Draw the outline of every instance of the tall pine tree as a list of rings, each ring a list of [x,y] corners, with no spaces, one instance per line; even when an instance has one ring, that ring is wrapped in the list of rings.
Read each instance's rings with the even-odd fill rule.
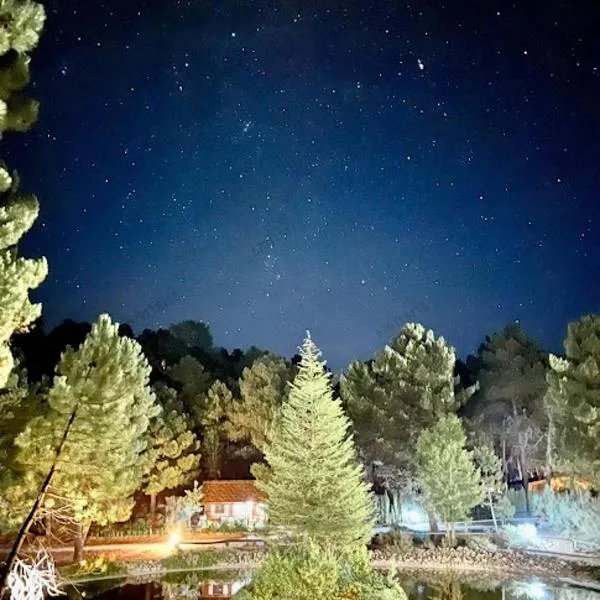
[[[150,421],[161,410],[149,385],[150,368],[136,341],[118,335],[118,324],[113,324],[107,315],[101,315],[82,345],[77,349],[68,348],[62,356],[48,398],[47,413],[32,420],[15,441],[20,449],[18,460],[23,471],[24,481],[37,490],[42,479],[50,472],[57,447],[70,426],[44,499],[45,507],[54,506],[70,513],[76,523],[75,558],[80,558],[85,531],[93,521],[99,524],[128,520],[133,506],[133,495],[141,486],[144,475],[150,468],[148,429]]]
[[[349,431],[350,420],[344,415],[340,401],[334,398],[329,376],[319,358],[321,353],[308,335],[303,344],[298,372],[282,410],[280,429],[272,444],[265,450],[265,457],[270,468],[268,476],[260,478],[257,485],[268,495],[269,520],[274,524],[300,535],[308,535],[319,543],[345,547],[364,544],[371,538],[373,523],[373,503],[367,486],[362,477],[362,467],[357,463],[353,441]]]
[[[564,343],[566,356],[562,358],[551,355],[550,360],[551,369],[548,374],[548,391],[545,398],[550,417],[553,446],[552,458],[557,468],[565,472],[590,479],[596,486],[600,486],[600,315],[587,315],[576,321],[569,324],[567,337]]]
[[[341,393],[354,424],[358,443],[366,459],[372,463],[380,462],[389,467],[395,481],[407,482],[409,486],[415,480],[415,443],[422,429],[433,425],[439,416],[455,411],[474,390],[460,388],[460,382],[454,373],[456,359],[454,349],[441,337],[436,337],[433,332],[416,323],[408,323],[401,330],[397,337],[368,363],[353,362],[341,379]]]
[[[14,362],[9,344],[11,336],[16,332],[22,331],[41,314],[41,307],[30,303],[28,296],[29,290],[37,288],[47,275],[46,259],[34,260],[19,257],[17,246],[23,235],[31,228],[39,213],[39,204],[36,196],[19,194],[17,173],[11,173],[4,163],[0,163],[0,389],[6,387]],[[4,0],[0,6],[0,136],[7,131],[27,131],[37,118],[38,103],[22,95],[22,91],[29,82],[29,52],[36,47],[45,19],[45,12],[42,5],[28,0]]]
[[[466,448],[466,436],[460,419],[455,415],[442,415],[431,428],[424,430],[418,438],[417,448],[418,479],[421,486],[426,506],[440,517],[446,524],[447,538],[452,545],[455,540],[455,522],[465,520],[470,510],[479,504],[486,496],[481,474],[474,461],[473,452]]]
[[[162,382],[158,382],[153,386],[157,400],[162,409],[161,413],[151,420],[149,428],[151,470],[145,475],[143,492],[150,497],[150,513],[153,518],[155,511],[157,494],[166,489],[173,489],[193,481],[198,472],[200,462],[199,443],[195,434],[191,429],[191,420],[184,410],[183,403],[178,399],[177,392]]]
[[[271,443],[278,428],[282,405],[287,397],[289,389],[289,384],[293,378],[293,368],[286,360],[276,355],[267,354],[255,360],[251,366],[245,368],[239,382],[241,399],[234,402],[227,426],[228,437],[232,441],[248,441],[260,452]]]

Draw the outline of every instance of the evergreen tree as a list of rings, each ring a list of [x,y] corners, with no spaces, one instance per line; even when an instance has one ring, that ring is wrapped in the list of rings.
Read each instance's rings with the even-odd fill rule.
[[[293,378],[293,370],[290,364],[283,358],[271,354],[267,354],[255,360],[251,367],[245,367],[239,383],[241,399],[234,402],[227,426],[227,434],[230,440],[235,442],[243,440],[248,441],[261,452],[272,442],[279,425],[282,404],[288,398],[289,384]]]
[[[547,358],[541,348],[525,334],[518,324],[511,324],[501,331],[488,336],[479,349],[477,357],[468,361],[479,381],[480,387],[465,411],[476,423],[477,428],[485,430],[493,440],[495,446],[502,449],[505,470],[512,480],[517,479],[521,481],[529,507],[528,485],[530,473],[538,468],[546,472],[546,465],[548,420],[543,400],[546,389]]]
[[[426,506],[438,515],[446,523],[448,540],[452,545],[455,541],[455,522],[466,520],[471,509],[481,503],[485,496],[485,492],[480,472],[473,461],[473,452],[466,449],[466,436],[460,420],[455,414],[442,415],[432,427],[423,431],[417,441],[417,449],[418,480],[421,486]]]
[[[45,382],[36,386],[29,385],[27,378],[27,372],[18,366],[13,371],[10,376],[5,389],[0,392],[0,463],[1,467],[0,472],[0,531],[14,531],[22,520],[31,503],[31,495],[28,489],[24,489],[20,486],[18,465],[15,464],[16,452],[15,440],[33,417],[44,414],[43,407],[47,398],[47,390]]]
[[[338,547],[349,547],[366,543],[372,535],[373,520],[373,503],[366,484],[362,479],[362,468],[357,462],[352,438],[348,431],[350,422],[344,414],[339,400],[333,398],[330,377],[319,360],[321,353],[308,335],[301,349],[301,359],[298,372],[282,410],[280,429],[272,444],[265,450],[265,457],[270,469],[268,477],[259,478],[258,485],[268,496],[269,518],[272,523],[300,535],[308,535],[320,543],[330,543]]]
[[[564,345],[566,356],[562,358],[550,354],[550,363],[551,369],[548,374],[548,391],[545,398],[551,419],[553,444],[553,460],[558,468],[564,472],[590,479],[596,487],[600,485],[600,315],[587,315],[569,324],[567,336]]]
[[[409,323],[404,326],[396,338],[368,364],[353,362],[341,379],[341,393],[353,421],[359,445],[370,462],[382,462],[403,475],[402,479],[409,482],[414,480],[415,466],[415,443],[422,429],[430,426],[443,414],[454,412],[474,390],[461,388],[454,372],[456,359],[454,350],[442,337],[436,338],[433,332],[419,324]]]
[[[202,451],[204,459],[204,472],[209,479],[216,479],[220,477],[225,449],[225,436],[226,420],[231,411],[233,400],[232,393],[225,384],[217,380],[209,389],[207,393],[201,422],[203,427],[203,434]]]
[[[179,387],[179,394],[186,410],[192,417],[195,428],[200,428],[206,394],[210,386],[211,381],[211,377],[202,364],[191,356],[187,355],[180,359],[177,363],[168,369],[168,375]]]
[[[148,428],[150,420],[160,412],[149,384],[150,368],[136,341],[118,336],[118,325],[112,323],[108,315],[101,315],[82,345],[76,350],[68,348],[61,358],[48,399],[47,414],[33,419],[15,441],[20,450],[18,458],[25,484],[32,484],[37,491],[40,482],[51,470],[55,451],[69,424],[70,428],[66,437],[44,500],[45,507],[57,506],[68,509],[77,524],[75,559],[79,560],[85,532],[92,521],[101,524],[128,520],[133,506],[133,494],[140,488],[145,474],[150,468],[148,449]]]
[[[37,288],[47,275],[46,259],[30,260],[18,256],[17,245],[23,235],[31,228],[39,213],[38,199],[32,195],[23,195],[18,192],[19,182],[16,173],[10,173],[5,164],[0,162],[0,388],[6,387],[14,362],[9,343],[13,333],[24,331],[41,313],[40,305],[31,304],[28,298],[29,290]],[[45,18],[45,12],[41,4],[24,0],[4,0],[0,5],[0,113],[0,136],[7,131],[26,131],[37,118],[38,103],[25,97],[20,94],[29,81],[29,53],[37,45]]]
[[[506,490],[506,481],[502,466],[502,462],[495,452],[494,448],[489,440],[483,440],[473,448],[473,457],[476,465],[480,472],[483,487],[496,532],[498,530],[497,516],[512,516],[510,508],[512,506],[505,494]]]
[[[211,351],[213,347],[213,339],[208,325],[201,321],[189,320],[185,320],[173,325],[169,329],[170,333],[176,338],[185,344],[186,348],[197,348],[204,351]]]
[[[162,410],[150,423],[149,434],[151,446],[149,454],[152,467],[145,477],[143,490],[151,499],[151,516],[155,511],[156,495],[166,489],[172,489],[191,482],[197,473],[200,462],[199,443],[195,435],[190,429],[190,418],[185,412],[183,405],[178,399],[177,392],[162,382],[159,382],[153,386],[158,403]]]

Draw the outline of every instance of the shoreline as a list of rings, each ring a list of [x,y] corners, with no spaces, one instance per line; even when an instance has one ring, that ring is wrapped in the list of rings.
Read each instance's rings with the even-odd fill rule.
[[[569,585],[595,591],[600,591],[600,582],[586,571],[587,564],[548,557],[539,557],[516,551],[504,551],[496,553],[468,552],[457,552],[457,549],[437,549],[438,552],[427,550],[418,550],[404,556],[400,555],[380,556],[381,552],[373,553],[371,564],[374,568],[384,570],[392,568],[398,571],[398,575],[401,581],[403,572],[412,576],[425,573],[437,574],[450,573],[460,576],[486,576],[501,583],[520,577],[537,578],[558,584]],[[121,574],[92,576],[87,575],[80,578],[69,577],[70,583],[79,584],[112,579],[125,579],[134,584],[138,581],[147,581],[151,579],[159,579],[170,573],[210,571],[226,571],[239,572],[256,570],[263,561],[255,555],[246,557],[242,554],[232,554],[230,561],[208,566],[168,568],[163,567],[160,560],[136,561],[122,564],[127,570]]]

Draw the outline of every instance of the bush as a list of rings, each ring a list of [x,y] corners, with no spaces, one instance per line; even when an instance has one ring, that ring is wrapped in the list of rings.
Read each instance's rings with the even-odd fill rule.
[[[97,576],[101,577],[113,575],[117,576],[126,574],[127,570],[125,565],[110,559],[104,556],[100,556],[96,558],[83,560],[78,563],[71,564],[60,568],[60,574],[66,578],[75,579],[84,578]]]
[[[493,542],[491,537],[487,535],[468,535],[464,537],[465,546],[472,550],[493,553],[497,552],[498,548],[497,544]]]
[[[413,533],[406,531],[397,529],[393,529],[386,533],[378,533],[374,538],[372,544],[373,547],[379,549],[389,549],[400,554],[408,554],[414,547],[414,542]]]
[[[502,528],[501,533],[502,538],[505,544],[509,548],[516,548],[535,547],[536,545],[535,540],[526,532],[522,526],[518,525],[513,525],[507,524]]]
[[[589,545],[591,549],[600,549],[600,499],[594,497],[588,492],[580,492],[576,491],[556,493],[547,487],[543,493],[534,497],[533,504],[535,512],[540,515],[558,536],[572,538]]]
[[[139,536],[149,535],[151,532],[150,526],[146,519],[142,518],[138,518],[134,520],[122,523],[115,523],[102,527],[96,527],[90,530],[90,537],[116,537]],[[156,527],[152,529],[152,533],[159,533]]]
[[[406,600],[406,595],[391,574],[386,578],[371,567],[369,554],[365,548],[351,552],[340,553],[307,540],[293,545],[274,550],[254,576],[250,585],[235,595],[235,600],[273,600],[281,598],[288,600],[313,600],[317,599],[338,600]]]
[[[209,523],[204,530],[210,532],[231,533],[244,532],[248,532],[250,531],[246,523],[242,521],[232,521],[234,522],[214,523]]]

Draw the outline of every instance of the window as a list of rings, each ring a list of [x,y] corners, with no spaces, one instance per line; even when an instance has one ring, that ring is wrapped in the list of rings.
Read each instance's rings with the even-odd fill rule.
[[[224,514],[225,510],[224,504],[220,503],[217,503],[213,504],[213,513],[218,514]]]

